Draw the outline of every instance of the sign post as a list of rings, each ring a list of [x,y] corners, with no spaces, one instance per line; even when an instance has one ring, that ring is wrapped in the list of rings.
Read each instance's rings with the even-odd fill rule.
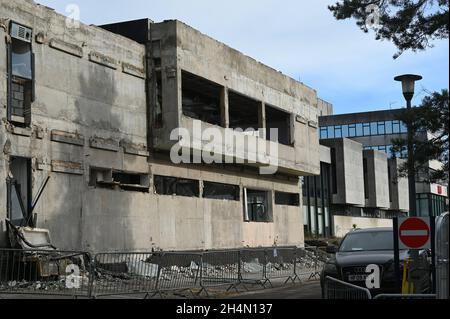
[[[402,290],[402,284],[400,280],[400,271],[399,250],[399,246],[398,225],[399,219],[400,218],[396,217],[393,220],[393,230],[394,236],[393,240],[394,244],[394,271],[396,284],[399,294]]]
[[[401,287],[400,280],[400,263],[399,258],[400,250],[411,250],[416,251],[424,249],[430,249],[434,250],[432,237],[434,230],[433,223],[434,219],[429,217],[410,217],[408,218],[399,218],[394,220],[394,258],[396,277],[398,287]],[[434,274],[433,276],[433,282],[435,281]],[[418,252],[414,255],[418,256]]]

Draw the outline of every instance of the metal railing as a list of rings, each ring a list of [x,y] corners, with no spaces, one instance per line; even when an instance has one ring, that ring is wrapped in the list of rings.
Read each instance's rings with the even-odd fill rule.
[[[94,298],[118,295],[136,295],[145,294],[145,298],[172,292],[189,291],[193,296],[206,295],[214,288],[225,287],[226,291],[234,289],[238,292],[241,286],[248,290],[247,285],[259,285],[264,288],[273,287],[272,281],[284,279],[284,283],[314,279],[319,272],[322,261],[318,248],[273,247],[266,248],[194,252],[128,252],[98,253],[92,256],[85,252],[68,252],[52,250],[22,250],[0,249],[0,294],[47,294]]]
[[[90,295],[92,264],[90,255],[84,252],[46,250],[32,250],[0,249],[0,294],[30,294],[70,296],[74,298],[79,297],[89,297]]]
[[[218,251],[204,252],[202,255],[202,265],[200,275],[200,285],[202,289],[199,293],[205,292],[208,296],[208,289],[216,287],[224,286],[228,287],[227,292],[233,288],[237,291],[241,280],[241,252],[238,250],[229,250],[227,251]]]
[[[152,263],[153,253],[100,253],[95,255],[94,260],[94,265],[95,269],[92,277],[92,281],[90,293],[90,297],[110,296],[124,294],[134,294],[143,293],[147,294],[156,291],[157,280],[159,277],[159,266]]]
[[[194,295],[193,289],[200,287],[200,274],[202,270],[202,253],[182,253],[170,252],[166,253],[162,252],[154,255],[153,263],[159,266],[159,274],[155,291],[161,295],[166,292],[175,291],[189,291]]]
[[[324,299],[335,299],[358,300],[363,300],[372,299],[371,293],[370,293],[369,289],[358,286],[330,277],[326,277],[324,281]]]

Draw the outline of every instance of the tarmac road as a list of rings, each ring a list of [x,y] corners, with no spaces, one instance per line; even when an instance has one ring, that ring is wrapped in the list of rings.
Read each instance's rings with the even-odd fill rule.
[[[278,299],[321,299],[321,293],[320,282],[316,280],[317,281],[311,281],[272,288],[266,289],[261,289],[244,292],[238,292],[218,293],[211,297],[214,299],[265,299],[269,300]],[[0,294],[0,299],[73,299],[68,296],[56,296],[34,295],[6,294]],[[110,296],[109,299],[142,299],[145,295],[137,294],[139,295]],[[174,294],[166,299],[188,299],[192,296],[188,294],[179,294],[181,295]],[[86,298],[78,298],[82,300]]]

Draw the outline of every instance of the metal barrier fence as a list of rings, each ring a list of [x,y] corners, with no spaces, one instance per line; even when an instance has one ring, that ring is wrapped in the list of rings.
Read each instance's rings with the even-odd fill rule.
[[[237,286],[239,285],[241,278],[241,254],[239,250],[231,250],[227,251],[220,251],[204,252],[202,255],[202,264],[200,276],[200,285],[202,289],[199,293],[204,292],[208,295],[208,289],[213,287],[228,286],[227,291],[233,288],[237,290]]]
[[[301,281],[305,276],[307,280],[314,278],[316,279],[320,277],[320,273],[327,258],[327,254],[321,250],[317,247],[308,246],[303,248],[298,248],[296,251],[296,264],[295,271],[297,278]]]
[[[284,283],[300,281],[305,277],[309,280],[318,274],[321,263],[319,250],[315,248],[276,247],[270,248],[194,252],[120,252],[95,254],[93,258],[86,252],[74,252],[27,250],[0,250],[0,293],[47,294],[94,298],[118,295],[145,294],[145,297],[176,291],[190,291],[195,297],[204,292],[209,296],[209,290],[216,287],[226,287],[227,291],[234,288],[237,292],[241,285],[248,291],[247,285],[273,286],[272,281],[278,279],[285,279]]]
[[[95,255],[94,260],[95,269],[92,280],[90,297],[109,296],[123,294],[127,294],[148,293],[156,291],[157,280],[159,277],[159,267],[151,262],[154,254],[148,253],[101,253]]]
[[[282,279],[286,278],[285,283],[291,281],[293,284],[298,277],[296,273],[296,248],[275,248],[271,249],[266,250],[267,257],[266,261],[267,261],[265,272],[265,277],[272,286],[271,279],[283,278]]]
[[[330,277],[326,277],[324,283],[324,299],[336,299],[357,300],[361,300],[372,299],[370,291],[366,288],[360,287],[337,279]]]
[[[245,284],[256,284],[260,285],[265,288],[268,283],[270,283],[266,276],[266,268],[267,262],[266,253],[266,249],[245,249],[240,251],[240,261],[241,265],[240,284],[244,285],[244,288],[247,289]]]
[[[179,253],[170,252],[166,253],[161,253],[155,254],[151,262],[159,266],[159,276],[155,291],[160,294],[164,292],[175,291],[183,291],[187,290],[193,293],[192,289],[200,287],[200,274],[202,266],[202,254],[198,253]]]
[[[70,296],[74,298],[79,297],[90,297],[91,275],[91,258],[89,254],[85,252],[62,251],[50,250],[28,250],[0,249],[0,293],[15,294],[26,294],[57,295]]]

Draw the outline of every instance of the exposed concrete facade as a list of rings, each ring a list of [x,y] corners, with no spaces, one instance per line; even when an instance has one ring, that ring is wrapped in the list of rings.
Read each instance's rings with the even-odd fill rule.
[[[28,158],[32,161],[30,194],[33,198],[47,175],[52,176],[35,210],[38,227],[50,229],[54,245],[62,249],[82,249],[93,251],[165,249],[171,250],[209,249],[282,245],[304,245],[303,216],[299,206],[280,205],[275,203],[275,192],[300,194],[299,175],[319,174],[318,99],[315,91],[177,21],[171,21],[152,25],[153,40],[161,43],[162,107],[162,128],[154,128],[148,120],[150,103],[146,94],[148,83],[145,45],[93,26],[80,25],[79,29],[66,28],[66,18],[45,7],[23,0],[12,1],[0,0],[0,39],[9,39],[9,23],[13,21],[33,29],[32,50],[35,56],[35,99],[31,106],[31,126],[25,127],[7,121],[8,88],[6,63],[0,63],[0,176],[0,198],[7,198],[7,189],[4,182],[10,174],[12,160],[16,157]],[[264,107],[266,103],[291,115],[291,145],[280,145],[280,174],[262,177],[252,165],[173,165],[166,154],[174,142],[169,139],[172,129],[182,127],[192,129],[192,119],[182,113],[182,70],[217,83],[224,88],[222,108],[226,110],[228,89],[261,101],[260,123],[264,123]],[[100,188],[92,182],[92,172],[99,170],[138,174],[148,192]],[[266,222],[243,222],[244,187],[267,191],[272,218]],[[200,193],[198,198],[156,194],[155,174],[199,181]],[[235,185],[239,187],[240,198],[234,201],[202,198],[202,190],[205,181]],[[0,246],[7,246],[5,220],[8,216],[7,204],[0,201]],[[7,42],[0,42],[0,61],[7,61]],[[227,112],[223,111],[223,129],[227,127]],[[148,131],[153,132],[149,140]]]
[[[364,195],[363,157],[362,149],[362,145],[349,139],[332,139],[322,141],[322,144],[330,148],[331,150],[331,161],[335,164],[336,184],[335,192],[332,196],[332,202],[335,204],[347,204],[359,206],[364,206],[365,202]]]
[[[366,184],[365,189],[366,193],[365,196],[366,200],[365,205],[367,207],[372,207],[388,209],[390,208],[389,193],[389,185],[388,170],[387,155],[381,152],[372,150],[363,151],[363,157],[366,164],[365,181]]]
[[[398,176],[398,172],[400,167],[406,161],[402,159],[392,158],[388,160],[388,167],[390,178],[389,182],[390,182],[391,201],[390,208],[393,210],[397,210],[406,212],[409,211],[409,194],[407,190],[408,188],[408,182],[407,178]]]
[[[291,145],[279,145],[279,170],[291,174],[319,174],[319,143],[317,139],[318,117],[318,100],[316,92],[306,86],[207,36],[179,21],[164,21],[166,22],[152,24],[151,28],[153,45],[158,47],[153,57],[161,59],[162,87],[162,113],[164,125],[162,129],[154,131],[154,149],[169,150],[175,142],[169,139],[170,133],[174,128],[186,128],[191,132],[193,127],[193,119],[183,114],[182,105],[182,72],[188,72],[220,86],[223,93],[222,102],[222,111],[224,117],[220,126],[207,123],[201,123],[205,128],[214,127],[223,130],[230,127],[229,118],[229,92],[237,92],[260,103],[262,109],[266,105],[270,105],[278,109],[289,113],[291,118]],[[248,144],[255,145],[260,141],[268,144],[263,137],[245,136]],[[233,149],[233,144],[219,143],[222,149]],[[263,118],[258,128],[265,128],[264,114],[259,114]],[[239,156],[244,150],[236,148],[235,153]],[[205,145],[198,145],[198,149],[203,150]]]

